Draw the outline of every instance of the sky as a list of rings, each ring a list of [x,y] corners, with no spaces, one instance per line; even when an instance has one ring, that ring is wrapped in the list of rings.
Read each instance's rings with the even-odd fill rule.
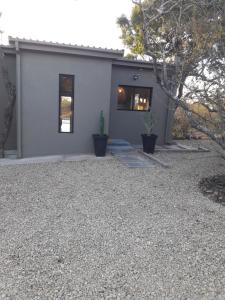
[[[122,14],[130,15],[132,4],[132,0],[0,0],[0,11],[2,15],[0,19],[0,28],[3,32],[2,39],[3,43],[7,43],[8,36],[49,41],[82,45],[120,49],[125,48],[119,38],[121,33],[116,23],[117,18]]]

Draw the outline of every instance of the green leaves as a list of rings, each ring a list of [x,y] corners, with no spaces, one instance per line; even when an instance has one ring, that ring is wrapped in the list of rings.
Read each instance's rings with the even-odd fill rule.
[[[196,63],[196,56],[207,56],[215,43],[219,43],[225,45],[225,33],[224,29],[225,23],[225,0],[195,0],[191,1],[177,0],[169,0],[165,1],[159,0],[146,0],[142,2],[142,6],[138,5],[134,5],[131,15],[129,19],[124,15],[119,18],[117,22],[121,29],[122,33],[121,37],[125,46],[127,46],[133,54],[138,54],[142,55],[149,50],[155,54],[157,58],[162,59],[166,55],[166,59],[172,61],[177,53],[183,59],[189,60],[189,63]],[[143,27],[145,29],[148,41],[144,41]]]
[[[105,121],[103,111],[101,111],[100,114],[99,121],[99,125],[100,135],[104,135],[105,131],[104,133],[105,127]]]
[[[132,11],[131,17],[130,20],[124,15],[123,15],[117,19],[117,23],[119,26],[121,30],[122,34],[121,38],[123,41],[124,45],[130,48],[132,54],[138,55],[139,54],[143,55],[144,54],[143,41],[143,19],[140,7],[136,5],[135,5]]]
[[[150,112],[143,112],[143,121],[145,128],[147,136],[148,135],[150,135],[152,133],[154,125],[155,125],[155,119],[153,115],[152,111],[148,111]]]

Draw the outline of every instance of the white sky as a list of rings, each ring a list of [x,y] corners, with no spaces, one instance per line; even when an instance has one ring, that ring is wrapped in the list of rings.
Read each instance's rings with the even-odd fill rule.
[[[123,46],[119,37],[121,33],[116,23],[116,19],[123,13],[129,16],[132,5],[132,0],[0,0],[0,12],[2,12],[2,16],[0,19],[0,30],[4,31],[3,38],[3,42],[6,43],[9,35],[16,37],[60,42],[84,45],[121,49]]]

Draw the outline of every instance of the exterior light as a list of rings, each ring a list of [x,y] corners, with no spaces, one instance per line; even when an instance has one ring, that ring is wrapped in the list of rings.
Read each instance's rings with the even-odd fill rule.
[[[140,74],[134,74],[133,76],[133,80],[138,80],[140,76]]]

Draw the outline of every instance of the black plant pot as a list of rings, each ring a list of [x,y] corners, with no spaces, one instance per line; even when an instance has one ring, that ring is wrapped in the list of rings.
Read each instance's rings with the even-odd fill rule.
[[[98,157],[104,157],[106,155],[106,151],[107,145],[108,135],[105,135],[93,134],[94,147],[95,155]]]
[[[143,151],[146,153],[149,153],[153,154],[155,150],[155,147],[156,141],[158,137],[157,135],[153,134],[149,135],[145,134],[140,135],[142,136],[143,147]]]

